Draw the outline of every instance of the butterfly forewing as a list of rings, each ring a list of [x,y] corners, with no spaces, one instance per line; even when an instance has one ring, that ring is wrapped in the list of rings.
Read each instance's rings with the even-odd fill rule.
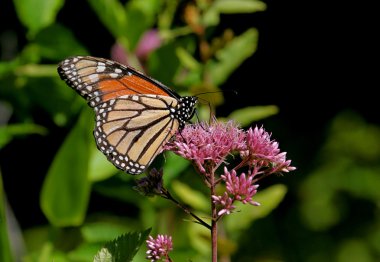
[[[153,94],[167,96],[173,96],[175,93],[159,82],[146,76],[134,69],[120,64],[116,62],[104,59],[86,56],[87,57],[73,57],[65,60],[59,64],[58,71],[61,77],[65,81],[80,94],[89,101],[89,105],[93,107],[100,103],[120,96],[138,94]]]
[[[182,128],[192,115],[196,101],[196,97],[181,97],[173,91],[159,82],[142,74],[134,69],[109,60],[87,56],[83,57],[78,56],[66,59],[59,64],[58,72],[62,79],[88,101],[89,105],[94,108],[96,115],[96,125],[94,131],[97,146],[115,166],[131,174],[138,174],[143,172],[160,152],[163,146],[177,130]]]

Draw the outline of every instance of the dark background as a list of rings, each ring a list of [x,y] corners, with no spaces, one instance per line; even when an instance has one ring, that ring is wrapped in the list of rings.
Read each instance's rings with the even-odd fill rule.
[[[226,103],[217,109],[217,115],[226,116],[235,109],[247,106],[275,104],[281,109],[279,114],[262,122],[280,143],[281,149],[288,152],[288,156],[299,169],[289,177],[288,184],[297,183],[297,176],[301,176],[313,167],[309,164],[315,156],[324,137],[328,124],[337,113],[346,110],[354,110],[358,112],[370,122],[380,123],[377,106],[379,100],[375,90],[379,87],[379,80],[375,76],[375,69],[379,62],[375,58],[375,37],[379,30],[375,26],[374,19],[365,3],[340,3],[328,1],[279,1],[267,0],[268,9],[263,12],[238,16],[228,15],[221,18],[222,22],[216,30],[221,32],[226,28],[232,28],[238,34],[251,27],[257,28],[260,34],[257,52],[237,70],[221,88],[238,90],[238,97],[226,95]],[[12,143],[21,146],[13,148],[24,148],[23,153],[7,147],[0,151],[0,165],[2,169],[5,188],[10,203],[23,228],[46,222],[36,202],[25,206],[25,198],[18,198],[19,194],[29,195],[31,199],[38,199],[40,193],[34,189],[40,187],[49,164],[59,146],[58,142],[69,131],[48,125],[41,116],[40,122],[51,128],[49,137],[32,136]],[[88,48],[92,55],[108,58],[113,39],[89,7],[87,1],[67,1],[58,16],[58,21],[72,30],[79,41]],[[26,42],[25,35],[26,31],[18,21],[11,1],[0,1],[0,33],[16,33],[18,42],[14,47],[15,55]],[[11,174],[6,171],[12,170],[12,165],[20,165],[20,172],[29,176],[22,175],[23,182],[21,188],[19,181],[21,174]],[[36,215],[32,218],[28,216],[31,212]],[[11,59],[2,55],[2,59]],[[80,14],[77,10],[84,10]]]

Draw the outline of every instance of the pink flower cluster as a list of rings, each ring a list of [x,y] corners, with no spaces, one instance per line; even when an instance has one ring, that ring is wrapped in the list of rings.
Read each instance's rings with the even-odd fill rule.
[[[241,156],[249,166],[253,166],[263,168],[270,168],[266,172],[271,174],[273,173],[288,172],[296,169],[290,165],[292,160],[286,160],[286,152],[280,152],[279,146],[278,142],[270,139],[271,135],[262,128],[255,127],[254,129],[250,128],[246,135],[246,149],[240,152]]]
[[[278,143],[270,138],[272,136],[261,127],[250,128],[248,131],[244,131],[231,121],[226,123],[218,122],[215,120],[210,124],[200,124],[188,125],[176,135],[175,139],[165,145],[164,149],[169,150],[193,162],[200,174],[204,176],[206,181],[211,185],[224,181],[227,190],[221,195],[212,195],[213,203],[219,206],[218,216],[229,214],[235,209],[234,202],[239,201],[245,204],[247,203],[258,206],[259,204],[251,199],[256,194],[258,186],[255,183],[262,178],[271,174],[277,173],[288,172],[296,169],[291,166],[291,161],[286,159],[286,152],[281,152]],[[220,176],[220,179],[210,179],[222,163],[228,165],[226,157],[237,153],[241,159],[239,163],[229,171],[225,165],[224,170],[224,174]],[[244,167],[249,172],[237,175],[237,170]]]
[[[153,262],[157,261],[163,258],[165,262],[167,262],[171,261],[169,257],[169,252],[173,249],[172,238],[171,236],[163,235],[159,234],[155,240],[152,236],[149,236],[148,240],[146,240],[148,251],[146,252],[147,256],[146,258]]]
[[[179,133],[177,133],[176,139],[172,142],[167,143],[164,148],[164,150],[170,150],[179,155],[189,160],[193,161],[200,171],[203,173],[209,172],[208,167],[213,168],[218,166],[225,160],[226,156],[235,151],[245,150],[245,134],[244,130],[238,129],[233,122],[224,123],[215,121],[211,125],[205,124],[188,125]]]
[[[214,203],[222,207],[218,213],[218,216],[221,216],[225,214],[230,214],[236,207],[232,204],[236,201],[240,201],[244,204],[249,203],[256,206],[260,205],[259,203],[252,200],[252,198],[257,192],[258,185],[253,184],[254,174],[248,174],[248,179],[244,172],[238,177],[235,170],[229,172],[225,166],[224,171],[224,175],[220,176],[226,185],[226,191],[222,196],[218,196],[214,195],[212,197]]]
[[[254,129],[250,128],[247,132],[239,128],[231,121],[225,123],[214,121],[210,124],[200,124],[188,125],[176,135],[175,139],[165,145],[164,150],[170,150],[179,155],[193,162],[198,168],[201,173],[213,172],[221,163],[225,162],[227,156],[239,151],[242,161],[235,169],[245,166],[255,170],[255,172],[262,172],[265,168],[265,172],[274,173],[288,172],[296,169],[290,165],[291,161],[286,159],[286,152],[280,152],[279,146],[277,142],[270,139],[271,135],[262,128],[255,127]]]

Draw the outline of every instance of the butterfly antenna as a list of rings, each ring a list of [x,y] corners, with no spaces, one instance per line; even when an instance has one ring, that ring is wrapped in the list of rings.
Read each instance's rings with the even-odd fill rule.
[[[209,111],[209,119],[208,123],[209,125],[211,124],[211,120],[213,117],[213,110],[211,104],[211,102],[207,100],[200,97],[198,96],[208,94],[218,93],[222,92],[223,93],[227,92],[231,92],[236,96],[238,96],[238,94],[237,90],[229,89],[227,90],[209,91],[196,94],[195,96],[200,100],[204,102],[204,103],[208,105]],[[197,116],[198,122],[200,122],[200,119],[198,114],[197,113],[197,111],[195,111],[196,116]],[[214,115],[215,117],[215,114]]]
[[[202,122],[200,120],[199,116],[197,112],[197,110],[195,110],[195,113],[198,123],[200,123],[200,127],[201,125],[202,129],[206,130],[205,129],[203,126]]]

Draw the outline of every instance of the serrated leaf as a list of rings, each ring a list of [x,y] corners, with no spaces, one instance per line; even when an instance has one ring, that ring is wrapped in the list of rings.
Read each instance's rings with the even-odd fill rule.
[[[256,0],[218,0],[213,3],[212,9],[213,8],[214,8],[220,13],[230,14],[243,13],[251,13],[259,11],[264,11],[266,8],[266,4],[263,2]]]
[[[113,262],[117,260],[113,259],[113,256],[110,251],[106,248],[101,248],[101,249],[96,255],[94,259],[94,262]]]
[[[45,27],[46,27],[53,23],[58,12],[64,4],[64,0],[14,0],[15,7],[18,17],[24,26],[27,27],[30,33],[34,34]]]
[[[258,192],[253,198],[255,202],[258,202],[262,205],[258,206],[254,206],[247,204],[243,204],[240,202],[236,203],[236,207],[235,211],[239,211],[240,212],[235,212],[225,217],[225,222],[226,228],[228,232],[233,233],[236,237],[247,229],[254,220],[265,217],[277,207],[284,197],[287,191],[286,186],[281,184],[277,184]]]
[[[151,230],[152,229],[147,229],[147,230],[139,232],[128,233],[121,236],[116,239],[105,244],[103,248],[99,250],[95,257],[93,261],[96,262],[106,262],[110,261],[115,262],[125,262],[132,261],[133,257],[134,257],[141,246],[147,238]]]
[[[249,29],[241,35],[236,37],[227,45],[223,49],[219,50],[216,54],[217,61],[211,60],[207,63],[206,68],[209,75],[214,85],[218,85],[223,84],[232,73],[240,66],[242,62],[248,58],[256,51],[258,40],[258,33],[256,29],[252,28]]]
[[[56,226],[76,226],[81,225],[85,217],[90,191],[90,184],[88,177],[89,156],[90,152],[89,145],[92,138],[93,114],[91,110],[86,108],[82,113],[76,125],[71,131],[56,155],[46,177],[41,191],[40,204],[45,215],[51,223]]]
[[[178,181],[174,181],[173,180],[172,185],[173,190],[176,194],[181,200],[183,202],[196,210],[204,211],[208,212],[210,210],[210,206],[209,201],[202,193],[191,188],[187,185]]]
[[[277,114],[279,110],[277,106],[273,105],[268,105],[270,106],[257,106],[247,107],[240,109],[236,110],[229,115],[226,119],[235,121],[241,125],[243,126],[247,126],[251,124],[253,122],[258,121],[273,115]]]

